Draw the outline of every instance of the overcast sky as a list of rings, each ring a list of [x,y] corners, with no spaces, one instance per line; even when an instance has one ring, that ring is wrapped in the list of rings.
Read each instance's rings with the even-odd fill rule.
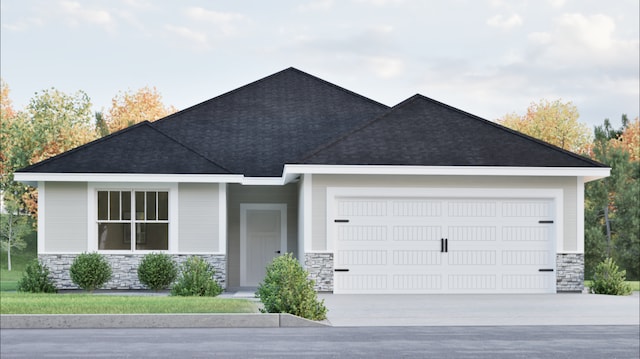
[[[77,1],[69,0],[1,0],[1,76],[9,84],[15,108],[23,108],[36,91],[51,87],[70,93],[83,89],[91,98],[95,110],[107,109],[117,91],[134,90],[147,85],[157,87],[166,102],[180,110],[291,66],[388,105],[394,105],[415,94],[419,93],[490,120],[511,112],[524,113],[529,104],[541,99],[571,101],[579,108],[581,121],[592,127],[610,117],[618,127],[621,113],[637,118],[640,106],[639,59],[639,0],[357,0],[249,1],[166,1],[132,0]]]

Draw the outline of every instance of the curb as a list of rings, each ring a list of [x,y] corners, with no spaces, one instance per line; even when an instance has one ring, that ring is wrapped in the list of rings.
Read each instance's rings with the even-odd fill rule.
[[[254,314],[68,314],[64,315],[46,314],[26,314],[0,315],[0,329],[75,329],[92,328],[96,329],[107,328],[267,328],[290,327],[326,327],[330,325],[283,313],[277,314],[259,314]]]

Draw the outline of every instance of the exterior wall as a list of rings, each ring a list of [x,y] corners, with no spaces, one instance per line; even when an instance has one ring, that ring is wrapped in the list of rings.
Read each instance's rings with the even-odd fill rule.
[[[137,269],[141,260],[144,255],[140,254],[111,254],[106,256],[112,268],[113,275],[111,280],[100,289],[147,289],[139,281],[137,275]],[[74,260],[77,255],[73,254],[39,254],[39,260],[50,269],[52,279],[58,289],[79,289],[70,279],[69,269]],[[203,258],[215,268],[215,278],[222,287],[226,289],[226,259],[224,255],[214,254],[197,255]],[[171,254],[174,261],[179,264],[183,263],[190,255]]]
[[[326,292],[333,292],[333,253],[306,253],[304,265],[309,274],[309,278],[315,281],[314,289],[317,291]]]
[[[577,251],[578,247],[577,228],[577,186],[576,179],[572,177],[507,177],[485,176],[472,177],[462,176],[406,176],[366,175],[313,175],[312,201],[313,211],[312,225],[313,229],[312,247],[304,251],[326,251],[327,247],[326,220],[327,187],[366,187],[443,188],[547,188],[558,188],[563,190],[563,218],[564,222],[563,235],[563,242],[560,247],[567,252]]]
[[[297,254],[298,248],[298,189],[296,184],[290,184],[283,186],[246,186],[235,184],[230,184],[227,188],[227,205],[228,241],[227,245],[228,263],[228,287],[240,287],[240,203],[287,203],[287,251]]]
[[[190,253],[205,252],[220,252],[219,237],[219,188],[218,184],[201,184],[185,183],[179,185],[179,212],[178,216],[179,222],[179,234],[178,251]]]
[[[87,251],[87,224],[88,218],[87,187],[87,183],[48,182],[44,188],[45,194],[44,208],[45,218],[43,218],[44,228],[44,252],[59,252],[78,253]]]
[[[558,253],[556,260],[556,288],[557,292],[582,292],[584,289],[584,254],[578,253]]]

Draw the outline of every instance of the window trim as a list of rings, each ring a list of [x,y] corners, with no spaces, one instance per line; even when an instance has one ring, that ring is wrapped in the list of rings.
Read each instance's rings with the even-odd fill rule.
[[[105,254],[144,254],[153,252],[174,253],[178,252],[178,184],[176,183],[103,183],[89,183],[87,187],[88,209],[87,246],[87,251]],[[160,221],[156,220],[137,222],[140,223],[168,223],[168,250],[136,250],[132,243],[132,249],[122,250],[102,250],[98,248],[98,224],[105,221],[98,221],[98,191],[129,191],[132,193],[131,206],[135,207],[135,192],[168,192],[168,220],[164,220]],[[135,232],[134,226],[136,222],[133,217],[136,212],[132,212],[132,220],[123,222],[132,223],[132,236]],[[123,221],[107,221],[112,223],[122,223]]]

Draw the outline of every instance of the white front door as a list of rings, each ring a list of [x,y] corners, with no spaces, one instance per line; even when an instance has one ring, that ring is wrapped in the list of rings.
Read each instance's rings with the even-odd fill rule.
[[[277,256],[286,252],[286,204],[241,204],[240,242],[241,256],[240,270],[241,278],[241,286],[257,286],[264,278],[266,271],[266,266]]]

